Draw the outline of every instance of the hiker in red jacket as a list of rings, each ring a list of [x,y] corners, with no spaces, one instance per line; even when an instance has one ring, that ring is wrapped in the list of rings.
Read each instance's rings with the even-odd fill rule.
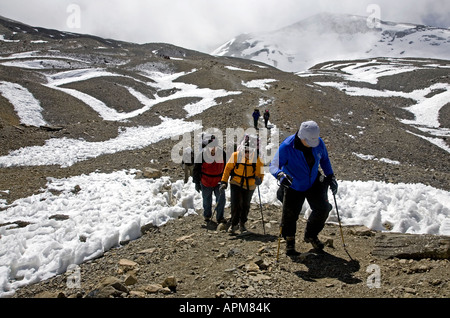
[[[216,209],[216,217],[217,223],[227,223],[224,217],[225,195],[223,192],[219,191],[220,183],[226,163],[226,155],[222,148],[217,146],[217,142],[214,135],[203,138],[202,145],[202,151],[195,161],[193,176],[193,180],[197,192],[201,191],[203,200],[203,205],[205,222],[209,223],[213,215],[212,204],[213,194],[214,194],[217,202]]]

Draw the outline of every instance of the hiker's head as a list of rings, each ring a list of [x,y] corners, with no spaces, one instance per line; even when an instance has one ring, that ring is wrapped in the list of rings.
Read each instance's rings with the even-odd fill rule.
[[[298,132],[298,136],[304,143],[305,144],[310,147],[317,147],[319,144],[320,129],[317,123],[313,121],[307,121],[302,123]]]
[[[202,142],[202,148],[205,148],[216,147],[218,142],[217,141],[215,135],[207,135],[203,137]]]
[[[259,152],[259,138],[256,136],[250,135],[246,134],[248,135],[245,135],[242,144],[245,156],[248,159],[250,155],[250,154],[254,154]]]
[[[245,148],[244,150],[244,154],[246,159],[249,159],[250,153],[250,149],[249,148]]]
[[[216,135],[209,134],[204,136],[203,135],[202,146],[203,149],[206,153],[207,151],[207,156],[209,156],[214,157],[216,153],[216,149],[218,146],[218,141],[215,136]]]

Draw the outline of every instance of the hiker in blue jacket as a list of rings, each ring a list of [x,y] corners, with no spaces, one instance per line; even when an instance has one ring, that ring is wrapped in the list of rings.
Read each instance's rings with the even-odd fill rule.
[[[258,125],[258,121],[261,115],[259,110],[256,108],[253,113],[252,116],[254,120],[254,128],[257,130],[259,130]]]
[[[280,146],[274,158],[270,164],[270,173],[279,180],[281,186],[277,194],[278,198],[283,202],[283,212],[281,226],[281,235],[286,239],[286,255],[295,256],[301,254],[295,250],[296,224],[306,198],[312,210],[307,222],[304,238],[305,242],[311,243],[315,249],[324,249],[324,244],[318,239],[318,235],[323,229],[332,207],[328,200],[328,185],[335,195],[337,192],[338,185],[328,156],[328,152],[324,142],[320,137],[320,129],[316,122],[312,121],[302,122],[298,133],[286,138]],[[320,165],[325,176],[318,171]]]

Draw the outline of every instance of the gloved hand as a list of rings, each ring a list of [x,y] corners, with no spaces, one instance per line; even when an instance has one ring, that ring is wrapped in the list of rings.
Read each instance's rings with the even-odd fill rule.
[[[260,177],[255,177],[255,182],[256,186],[260,186],[262,183],[262,181]]]
[[[333,195],[336,195],[338,190],[338,184],[336,179],[334,175],[329,175],[331,176],[327,176],[327,177],[331,191],[332,191]]]
[[[288,175],[283,172],[280,172],[277,176],[277,178],[281,185],[285,187],[290,187],[292,184],[293,179],[292,177]]]
[[[220,184],[219,190],[220,192],[224,192],[227,188],[228,185],[227,182],[225,182],[221,181]]]
[[[201,187],[200,183],[196,183],[195,185],[195,189],[199,194],[201,191]]]

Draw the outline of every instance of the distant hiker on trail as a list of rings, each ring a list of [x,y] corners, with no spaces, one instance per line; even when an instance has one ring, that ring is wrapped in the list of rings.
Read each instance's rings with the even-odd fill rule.
[[[203,214],[205,222],[209,223],[213,215],[212,207],[213,195],[214,193],[216,200],[216,217],[217,223],[227,223],[224,218],[225,194],[220,191],[220,184],[225,166],[226,160],[226,155],[222,148],[217,146],[217,141],[214,134],[203,139],[202,146],[201,158],[198,157],[195,162],[193,174],[193,180],[197,192],[201,191],[203,200]]]
[[[257,137],[246,135],[241,143],[238,147],[237,151],[232,154],[225,168],[221,183],[221,189],[224,190],[228,187],[228,182],[230,178],[231,210],[231,233],[235,235],[238,228],[242,234],[248,231],[245,225],[247,221],[250,208],[250,203],[254,192],[257,186],[261,184],[264,177],[264,165],[259,156],[259,141]]]
[[[316,249],[324,249],[324,244],[318,239],[318,235],[323,229],[332,207],[328,200],[328,185],[336,195],[338,187],[324,141],[319,137],[320,129],[316,122],[312,121],[302,122],[298,133],[286,138],[280,146],[270,165],[269,172],[278,179],[281,185],[277,196],[283,203],[283,209],[281,227],[281,235],[286,239],[286,255],[295,256],[301,254],[295,250],[296,224],[306,198],[312,210],[311,214],[308,219],[304,236],[304,241],[311,244]],[[324,177],[319,171],[319,164],[325,175]]]
[[[254,120],[254,128],[258,130],[259,129],[258,126],[258,121],[261,115],[259,110],[257,109],[255,109],[252,115],[252,116]]]
[[[194,162],[194,152],[192,148],[190,147],[186,147],[183,151],[182,163],[182,167],[184,171],[184,183],[188,182],[189,177],[193,176]]]
[[[268,109],[266,109],[263,115],[264,120],[265,124],[265,128],[268,128],[268,122],[270,118],[270,113]]]

